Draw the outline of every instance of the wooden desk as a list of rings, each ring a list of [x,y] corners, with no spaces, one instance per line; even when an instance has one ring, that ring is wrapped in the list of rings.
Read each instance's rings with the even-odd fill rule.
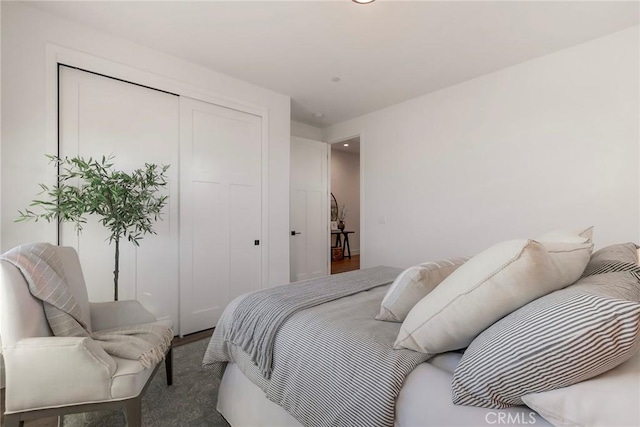
[[[336,236],[335,245],[332,247],[338,247],[342,246],[343,252],[343,259],[346,255],[350,260],[351,258],[349,240],[348,235],[354,233],[354,231],[336,230],[331,230],[331,234]],[[341,238],[344,237],[344,240]]]

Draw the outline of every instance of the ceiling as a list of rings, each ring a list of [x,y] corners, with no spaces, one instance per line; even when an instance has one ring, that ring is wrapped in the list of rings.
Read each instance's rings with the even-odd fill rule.
[[[28,2],[33,6],[275,91],[292,97],[292,119],[322,128],[421,95],[638,24],[639,2],[589,1],[551,2],[545,1],[409,1],[380,0],[368,5],[358,5],[348,0],[334,1],[275,1],[87,2]],[[323,118],[314,117],[313,113],[323,113]]]

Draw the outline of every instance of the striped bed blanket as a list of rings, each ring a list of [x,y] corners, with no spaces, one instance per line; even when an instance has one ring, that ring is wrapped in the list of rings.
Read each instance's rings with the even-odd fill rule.
[[[393,343],[399,331],[400,323],[384,322],[373,320],[389,285],[401,270],[387,267],[377,267],[293,284],[239,297],[226,308],[211,339],[202,364],[221,378],[227,362],[236,362],[248,378],[263,389],[268,399],[279,404],[305,426],[393,426],[395,417],[395,402],[407,375],[419,364],[427,360],[428,355],[407,350],[393,350]]]

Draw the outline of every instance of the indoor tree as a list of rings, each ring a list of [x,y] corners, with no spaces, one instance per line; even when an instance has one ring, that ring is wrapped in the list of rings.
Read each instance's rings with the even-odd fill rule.
[[[168,196],[160,194],[160,190],[167,185],[167,174],[168,165],[145,164],[145,168],[137,169],[130,173],[113,169],[113,156],[85,160],[83,157],[63,158],[47,155],[58,171],[58,182],[54,188],[40,183],[45,200],[33,200],[30,206],[38,208],[38,212],[28,209],[19,212],[18,221],[46,219],[47,221],[74,222],[78,231],[82,232],[82,225],[87,222],[87,216],[93,214],[97,215],[101,224],[109,230],[110,234],[108,241],[115,244],[114,291],[114,300],[118,300],[119,251],[120,240],[125,238],[137,246],[144,235],[148,233],[156,234],[152,226],[160,217]]]

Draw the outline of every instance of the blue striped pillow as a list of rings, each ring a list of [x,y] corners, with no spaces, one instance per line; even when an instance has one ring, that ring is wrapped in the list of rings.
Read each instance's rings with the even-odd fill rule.
[[[633,243],[627,243],[608,246],[598,250],[592,255],[588,264],[583,273],[582,277],[586,277],[601,274],[626,271],[631,271],[640,274],[640,266],[638,265],[637,250],[637,246]]]
[[[640,303],[620,298],[620,295],[638,295],[638,276],[630,272],[620,272],[588,277],[565,289],[551,293],[530,303],[497,322],[478,336],[466,350],[454,373],[452,385],[453,403],[499,409],[523,404],[521,397],[527,394],[560,388],[586,380],[609,370],[629,359],[640,347]],[[579,285],[583,280],[589,284]]]

